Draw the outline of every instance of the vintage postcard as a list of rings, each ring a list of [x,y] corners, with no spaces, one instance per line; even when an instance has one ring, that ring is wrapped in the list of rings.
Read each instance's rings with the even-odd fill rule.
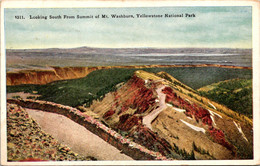
[[[1,8],[1,165],[120,165],[142,165],[146,164],[171,165],[181,164],[192,165],[210,164],[227,165],[246,164],[251,165],[260,164],[259,155],[259,65],[259,3],[255,1],[223,1],[217,3],[208,1],[152,1],[137,2],[133,1],[74,1],[75,3],[64,1],[16,1],[3,1]]]

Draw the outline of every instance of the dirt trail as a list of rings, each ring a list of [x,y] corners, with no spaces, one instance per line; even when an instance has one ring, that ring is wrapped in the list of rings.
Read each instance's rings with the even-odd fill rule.
[[[159,103],[159,107],[144,117],[143,118],[143,124],[148,127],[148,128],[152,130],[151,122],[167,107],[165,102],[166,96],[166,94],[162,93],[162,89],[166,88],[165,87],[165,85],[163,85],[159,86],[156,90],[156,91],[158,95]]]
[[[25,109],[32,118],[40,125],[43,130],[51,135],[55,138],[61,143],[66,145],[72,149],[75,152],[82,155],[88,156],[92,156],[100,160],[133,160],[132,158],[124,154],[120,153],[120,151],[102,139],[75,122],[64,116],[53,113],[46,112],[38,110],[29,109]]]

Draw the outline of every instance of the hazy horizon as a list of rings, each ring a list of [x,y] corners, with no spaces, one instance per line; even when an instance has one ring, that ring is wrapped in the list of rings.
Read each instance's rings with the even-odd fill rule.
[[[68,66],[111,66],[146,65],[180,65],[213,64],[235,66],[252,67],[252,49],[214,49],[216,48],[208,49],[192,49],[186,48],[166,49],[138,48],[128,49],[113,49],[109,48],[105,49],[99,48],[79,47],[81,48],[67,49],[44,49],[6,50],[6,64],[7,70],[37,68],[44,68],[47,66],[59,66],[63,67]]]
[[[83,46],[80,46],[76,47],[54,47],[38,48],[5,48],[8,50],[32,50],[49,49],[76,49],[83,48],[100,49],[242,49],[248,49],[252,50],[252,48],[239,48],[223,47],[97,47]]]

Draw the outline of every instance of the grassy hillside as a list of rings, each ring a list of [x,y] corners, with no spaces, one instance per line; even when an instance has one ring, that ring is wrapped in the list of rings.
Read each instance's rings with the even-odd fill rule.
[[[85,77],[80,79],[59,81],[50,83],[45,85],[27,85],[11,86],[7,86],[7,93],[18,92],[33,92],[42,95],[38,99],[52,101],[58,103],[72,106],[76,106],[91,102],[94,99],[100,98],[109,91],[113,90],[116,85],[127,80],[132,76],[134,71],[139,70],[139,69],[122,69],[107,69],[94,71]],[[156,73],[161,71],[165,71],[180,81],[194,89],[195,89],[217,82],[229,79],[237,78],[250,79],[252,76],[252,70],[240,69],[221,68],[213,67],[181,67],[177,68],[147,68],[142,70]]]
[[[252,79],[231,79],[233,80],[224,81],[210,85],[203,87],[199,89],[199,93],[204,96],[219,103],[221,103],[225,105],[229,108],[241,114],[243,114],[249,117],[250,118],[252,118]]]

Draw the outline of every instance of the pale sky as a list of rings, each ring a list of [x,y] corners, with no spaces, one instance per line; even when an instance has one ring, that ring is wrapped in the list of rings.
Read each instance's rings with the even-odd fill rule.
[[[30,8],[22,9],[5,9],[5,39],[6,48],[11,49],[44,48],[69,48],[85,46],[94,47],[128,48],[135,47],[150,47],[165,48],[188,47],[247,48],[252,48],[252,7],[152,7],[146,8],[56,8],[34,9]],[[102,19],[46,19],[29,19],[30,15],[34,16],[41,15],[39,16],[60,15],[68,15],[72,16],[83,15],[97,15],[106,14],[111,18]],[[164,16],[166,14],[184,14],[184,17],[178,18],[137,18],[135,14],[160,14]],[[136,18],[121,18],[115,19],[111,17],[111,14],[123,14],[128,15],[132,14]],[[186,18],[184,13],[195,14],[195,18]],[[25,19],[15,19],[15,16],[23,15]]]

